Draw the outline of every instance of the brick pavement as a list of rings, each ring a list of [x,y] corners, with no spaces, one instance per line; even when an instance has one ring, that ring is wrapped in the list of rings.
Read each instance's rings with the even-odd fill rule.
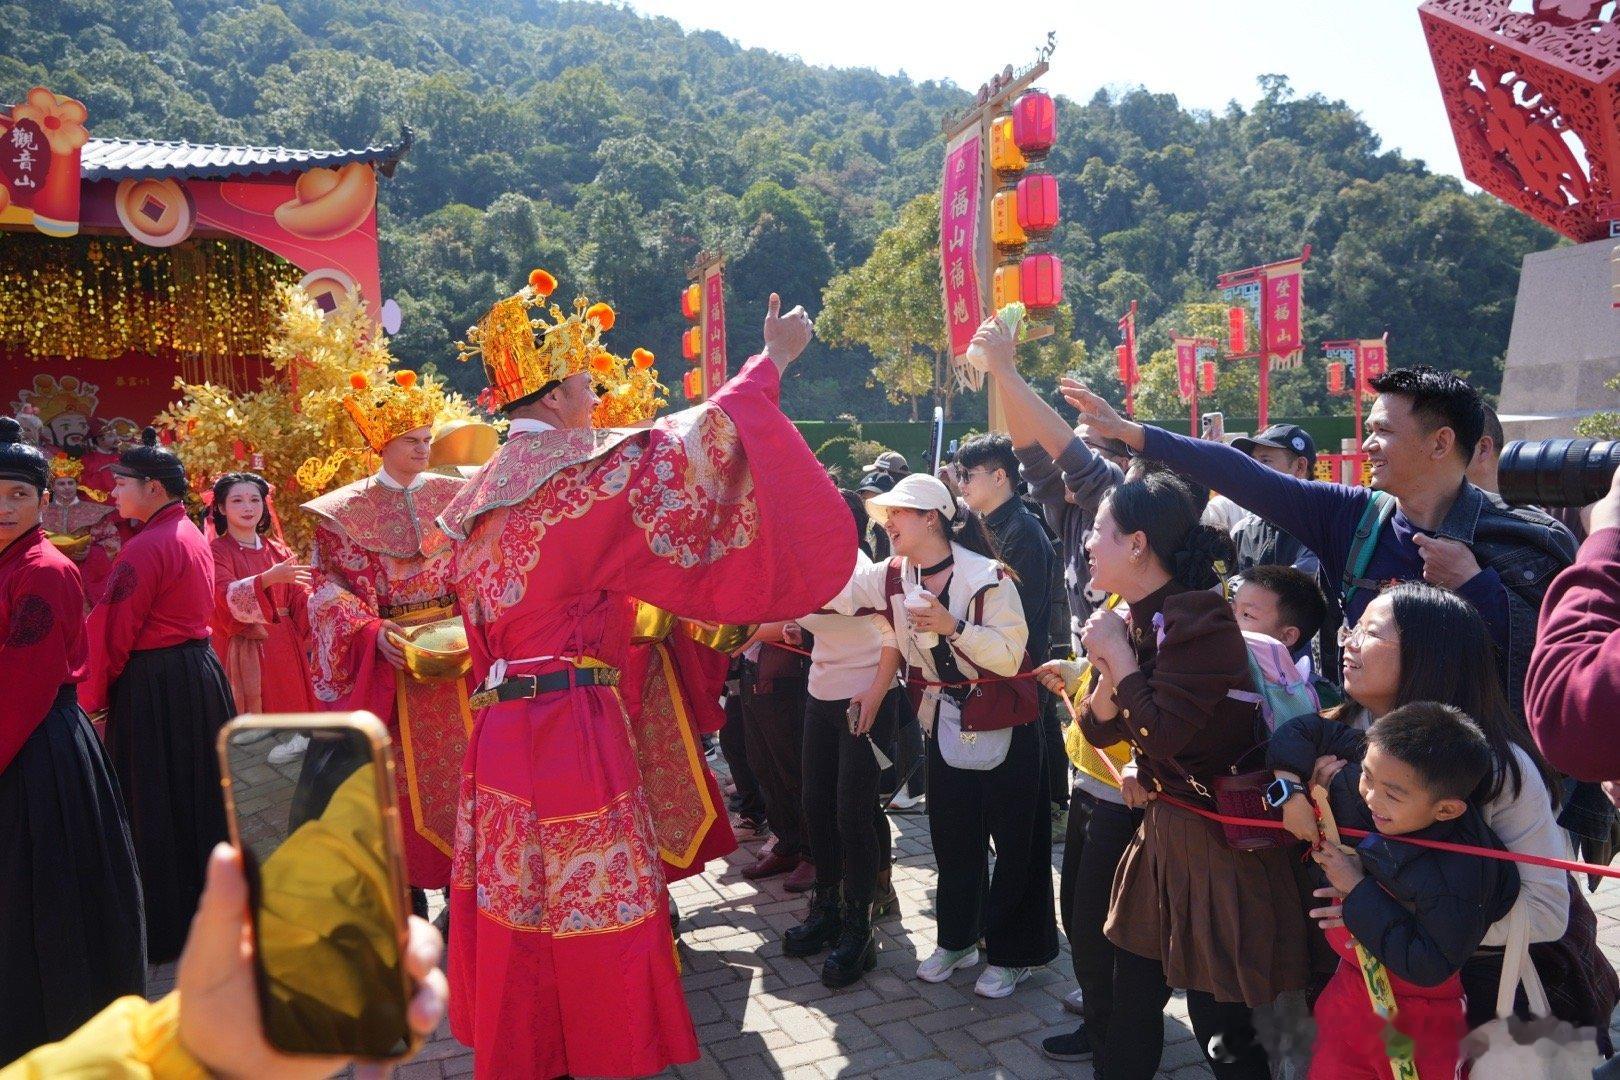
[[[935,879],[925,817],[893,815],[899,914],[878,924],[879,964],[865,980],[843,991],[831,991],[819,983],[819,959],[797,960],[782,956],[781,931],[798,921],[805,902],[781,889],[782,878],[754,884],[739,874],[762,845],[751,839],[728,861],[714,863],[706,874],[675,884],[673,892],[683,916],[681,951],[687,997],[703,1052],[700,1061],[670,1070],[665,1076],[721,1080],[853,1078],[878,1075],[904,1080],[965,1076],[1028,1080],[1060,1076],[1091,1077],[1089,1063],[1054,1063],[1040,1055],[1040,1040],[1073,1025],[1060,1000],[1072,987],[1067,949],[1005,1000],[981,1000],[971,990],[979,969],[956,973],[948,983],[930,986],[911,977],[917,962],[933,949],[932,898]],[[1178,995],[1167,1009],[1162,1077],[1184,1080],[1210,1077],[1188,1027],[1184,1002]],[[429,1080],[470,1075],[473,1052],[452,1039],[445,1024],[416,1059],[396,1072],[402,1080]],[[1611,961],[1620,967],[1620,884],[1610,881],[1589,897],[1599,916],[1599,939]],[[154,994],[172,986],[172,967],[157,969]]]

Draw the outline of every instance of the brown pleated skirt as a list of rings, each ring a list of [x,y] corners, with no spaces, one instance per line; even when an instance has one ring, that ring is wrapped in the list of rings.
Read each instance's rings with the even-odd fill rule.
[[[1161,962],[1170,988],[1208,992],[1218,1000],[1258,1006],[1273,1002],[1280,994],[1308,987],[1307,920],[1290,862],[1298,853],[1287,847],[1245,853],[1224,847],[1217,825],[1184,810],[1153,801],[1117,869],[1105,934],[1117,947]]]

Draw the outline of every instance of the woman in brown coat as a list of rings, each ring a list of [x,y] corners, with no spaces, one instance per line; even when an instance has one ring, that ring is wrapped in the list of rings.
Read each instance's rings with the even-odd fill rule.
[[[1232,547],[1226,535],[1201,524],[1187,482],[1158,471],[1122,483],[1103,501],[1087,546],[1094,585],[1128,601],[1129,623],[1109,610],[1091,616],[1081,641],[1099,679],[1081,714],[1082,731],[1094,746],[1130,742],[1140,771],[1124,785],[1127,803],[1146,807],[1146,818],[1119,865],[1105,934],[1117,947],[1113,1008],[1104,1031],[1091,1033],[1101,1080],[1146,1080],[1155,1074],[1162,1051],[1162,1012],[1173,988],[1186,990],[1191,1023],[1217,1079],[1266,1080],[1269,1066],[1252,1024],[1252,1009],[1307,985],[1306,923],[1286,848],[1244,852],[1226,847],[1219,825],[1158,799],[1159,794],[1213,809],[1206,792],[1216,777],[1260,767],[1265,730],[1255,703],[1227,695],[1252,691],[1245,642],[1228,605],[1213,587],[1220,581],[1217,564],[1231,565]]]

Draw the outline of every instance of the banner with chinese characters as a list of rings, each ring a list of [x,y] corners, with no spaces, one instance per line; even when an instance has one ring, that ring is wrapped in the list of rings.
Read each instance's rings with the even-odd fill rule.
[[[1174,343],[1178,380],[1178,391],[1183,402],[1190,401],[1196,388],[1198,349],[1196,341],[1192,339],[1176,338]]]
[[[1273,369],[1297,367],[1302,361],[1303,355],[1301,324],[1302,309],[1303,263],[1298,260],[1265,267],[1263,289],[1263,350]]]
[[[28,93],[25,101],[0,114],[0,225],[15,224],[30,226],[49,235],[63,237],[76,235],[79,230],[81,151],[88,139],[86,107],[78,100],[58,95],[43,87],[35,87]]]
[[[976,126],[962,133],[947,146],[943,174],[941,201],[940,243],[945,318],[951,354],[959,369],[973,335],[984,318],[982,285],[978,269],[982,197],[982,163],[983,145],[980,128]]]
[[[1363,372],[1363,384],[1365,388],[1365,380],[1370,380],[1384,374],[1387,370],[1388,356],[1387,342],[1383,339],[1361,340],[1360,347],[1360,356]]]
[[[723,290],[723,263],[715,262],[704,270],[702,278],[703,308],[701,330],[704,347],[702,362],[706,392],[710,396],[724,384],[727,378],[726,335]]]

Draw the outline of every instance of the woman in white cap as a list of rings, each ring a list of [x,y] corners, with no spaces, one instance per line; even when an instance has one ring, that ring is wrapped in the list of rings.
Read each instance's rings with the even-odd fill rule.
[[[935,983],[979,962],[978,941],[984,940],[989,963],[974,987],[981,997],[1006,997],[1036,967],[1049,963],[1058,953],[1051,875],[1048,800],[1036,708],[1023,715],[979,716],[973,704],[966,719],[962,708],[976,688],[968,682],[1017,675],[1025,658],[1028,633],[1014,578],[996,558],[994,544],[981,519],[955,501],[938,478],[918,474],[903,478],[890,491],[868,500],[868,509],[888,533],[899,561],[897,571],[884,563],[861,568],[831,607],[846,615],[875,610],[891,619],[910,684],[926,683],[918,711],[928,738],[929,821],[938,871],[936,951],[918,967],[917,977]],[[988,842],[997,850],[994,873],[988,873]]]

